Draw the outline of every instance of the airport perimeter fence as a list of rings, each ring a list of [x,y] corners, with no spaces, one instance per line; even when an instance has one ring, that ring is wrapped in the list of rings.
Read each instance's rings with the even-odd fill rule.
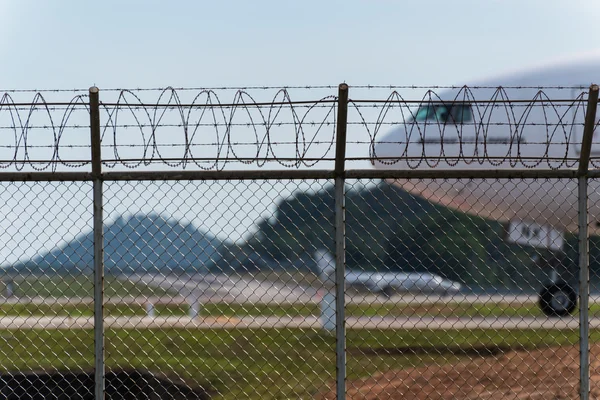
[[[57,91],[5,91],[0,101],[0,227],[0,250],[3,254],[0,306],[0,396],[7,399],[64,398],[238,399],[242,398],[389,399],[597,398],[600,394],[599,301],[594,289],[600,281],[596,212],[600,210],[600,141],[595,138],[598,87],[451,87],[353,86],[343,85],[314,87],[122,89]]]

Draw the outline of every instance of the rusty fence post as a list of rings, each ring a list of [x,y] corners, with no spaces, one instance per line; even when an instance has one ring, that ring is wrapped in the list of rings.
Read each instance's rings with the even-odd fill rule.
[[[598,102],[599,88],[596,84],[590,86],[588,99],[578,172],[578,216],[579,234],[578,238],[579,246],[579,267],[580,271],[579,284],[579,321],[580,335],[579,339],[580,347],[580,399],[585,400],[589,399],[590,385],[589,360],[589,258],[588,201],[588,176],[589,162],[596,117],[596,110]]]
[[[336,321],[336,396],[338,400],[345,399],[346,373],[346,347],[345,316],[345,163],[348,108],[348,85],[343,83],[339,85],[337,118],[336,137],[335,178],[335,299]]]
[[[95,384],[94,395],[96,400],[103,400],[105,395],[105,364],[104,331],[104,314],[103,310],[104,296],[104,270],[103,247],[103,189],[101,165],[101,144],[99,98],[99,90],[96,86],[89,88],[90,110],[91,156],[91,161],[93,185],[93,234],[94,242],[93,246],[94,264],[94,347],[95,369],[94,380]]]

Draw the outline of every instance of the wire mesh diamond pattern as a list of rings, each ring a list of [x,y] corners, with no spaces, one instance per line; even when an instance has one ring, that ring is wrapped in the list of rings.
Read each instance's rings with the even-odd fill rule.
[[[598,354],[599,194],[595,107],[598,87],[514,87],[450,87],[414,96],[423,87],[341,86],[336,97],[333,87],[142,89],[80,92],[48,91],[28,103],[29,90],[5,94],[0,109],[1,140],[0,211],[0,397],[13,400],[24,398],[191,399],[559,399],[588,398],[600,397]],[[102,248],[103,260],[94,257]]]
[[[325,181],[288,181],[113,182],[106,186],[105,270],[107,275],[136,289],[125,295],[108,298],[105,310],[107,324],[106,351],[107,368],[112,371],[129,366],[154,374],[163,374],[203,393],[218,394],[224,398],[275,398],[279,396],[303,399],[308,391],[321,392],[335,373],[335,338],[319,326],[319,299],[322,285],[316,272],[313,251],[324,246],[330,249],[333,243],[332,184]],[[155,203],[171,211],[168,216],[153,213]]]

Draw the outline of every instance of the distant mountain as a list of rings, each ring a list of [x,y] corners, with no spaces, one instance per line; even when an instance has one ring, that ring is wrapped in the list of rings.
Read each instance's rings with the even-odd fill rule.
[[[190,223],[184,224],[178,221],[155,214],[146,215],[138,214],[125,219],[121,217],[104,229],[104,242],[105,272],[110,273],[133,272],[167,272],[204,271],[207,264],[214,262],[220,258],[219,252],[222,242],[210,234],[200,231]],[[23,273],[46,273],[50,271],[63,272],[91,272],[93,268],[93,231],[76,238],[64,246],[58,247],[29,261],[7,267],[8,271]]]
[[[355,183],[346,187],[346,264],[349,269],[431,272],[474,288],[535,289],[548,280],[548,268],[539,268],[540,260],[555,256],[544,251],[509,243],[504,240],[505,228],[501,223],[457,212],[420,198],[384,181],[372,181],[368,185]],[[191,225],[154,214],[121,218],[105,228],[105,263],[107,272],[172,272],[205,271],[237,273],[277,270],[317,270],[313,257],[315,249],[334,249],[334,187],[326,184],[321,190],[298,191],[288,198],[278,200],[272,215],[257,222],[256,227],[243,243],[223,242]],[[41,273],[60,271],[92,270],[93,260],[92,231],[27,262],[9,267],[14,271]],[[577,281],[577,235],[567,234],[565,254],[560,260],[564,270],[563,279]],[[600,278],[600,237],[593,237],[590,249],[590,268],[593,275]]]

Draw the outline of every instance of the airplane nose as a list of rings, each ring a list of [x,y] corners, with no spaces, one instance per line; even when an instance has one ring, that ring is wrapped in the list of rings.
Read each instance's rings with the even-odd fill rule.
[[[371,162],[375,167],[384,168],[396,163],[400,157],[405,157],[407,148],[405,128],[399,126],[392,128],[389,132],[374,138],[374,142],[371,149]]]
[[[441,285],[446,293],[449,294],[455,294],[459,293],[462,287],[461,283],[450,281],[442,281]]]
[[[475,143],[462,142],[461,137],[475,137],[474,128],[436,123],[419,123],[411,121],[393,127],[388,132],[381,134],[377,133],[374,138],[374,142],[371,147],[371,162],[377,168],[384,168],[401,169],[408,168],[413,169],[428,165],[436,165],[451,162],[446,165],[452,165],[470,154],[475,155]]]
[[[449,289],[448,288],[448,292],[454,294],[459,293],[462,287],[462,286],[460,283],[456,282],[452,282]]]
[[[429,133],[435,139],[426,145],[422,135],[423,131],[415,123],[405,124],[396,126],[386,133],[378,135],[374,138],[374,142],[371,148],[371,162],[375,168],[388,169],[415,169],[422,165],[427,150],[433,156],[440,157],[441,146],[440,133]]]

